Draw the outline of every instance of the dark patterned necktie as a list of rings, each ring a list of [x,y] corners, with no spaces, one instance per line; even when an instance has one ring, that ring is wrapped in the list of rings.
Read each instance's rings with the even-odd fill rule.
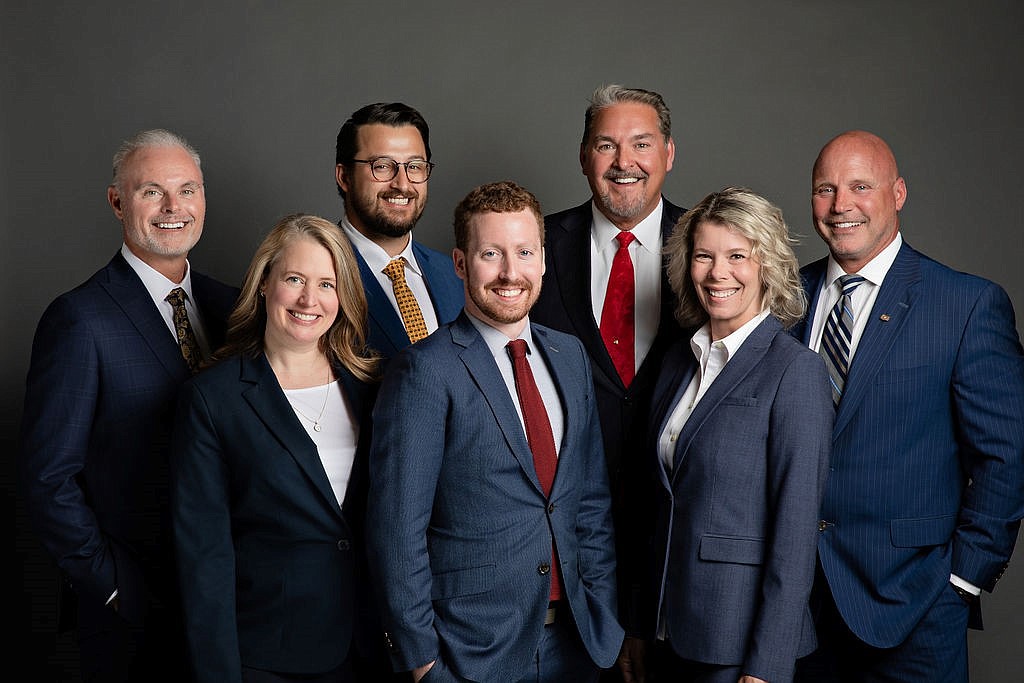
[[[845,275],[839,278],[842,289],[842,294],[830,313],[825,325],[819,351],[825,359],[830,378],[834,406],[838,407],[843,391],[848,372],[854,320],[852,306],[852,293],[866,279],[859,275]]]
[[[396,258],[389,262],[383,271],[391,280],[395,296],[404,325],[411,343],[418,341],[429,334],[420,308],[416,299],[406,281],[404,270],[406,262],[401,258]]]
[[[557,455],[552,430],[546,409],[526,356],[527,344],[524,339],[516,339],[509,342],[506,347],[512,360],[515,384],[523,417],[527,439],[532,452],[535,469],[545,495],[549,497],[557,467]],[[561,583],[558,570],[557,551],[552,546],[552,558],[550,600],[556,600],[561,598]]]
[[[165,299],[173,306],[173,321],[177,339],[182,355],[192,374],[198,373],[202,360],[202,355],[185,307],[185,291],[179,287],[172,290]]]

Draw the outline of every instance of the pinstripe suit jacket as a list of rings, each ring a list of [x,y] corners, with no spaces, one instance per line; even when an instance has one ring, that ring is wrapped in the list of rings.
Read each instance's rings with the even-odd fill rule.
[[[831,471],[822,508],[823,529],[818,538],[819,557],[839,611],[854,634],[875,647],[894,647],[908,635],[953,574],[991,592],[1009,561],[1024,511],[1024,357],[1015,327],[1014,311],[1005,291],[990,281],[951,270],[903,244],[880,289],[852,362],[834,427]],[[828,260],[822,259],[801,270],[812,306],[807,319],[812,321]],[[802,324],[792,332],[807,344],[810,325]]]
[[[557,545],[565,596],[584,645],[596,665],[609,668],[615,661],[624,634],[615,617],[615,565],[608,485],[603,460],[593,386],[585,353],[577,338],[533,324],[534,349],[549,368],[563,404],[566,424],[551,496],[544,496],[516,407],[486,342],[463,313],[452,323],[402,351],[390,364],[374,409],[367,519],[369,561],[385,604],[383,618],[396,671],[409,670],[438,658],[461,678],[484,683],[512,682],[524,677],[541,638],[549,598],[551,547]]]

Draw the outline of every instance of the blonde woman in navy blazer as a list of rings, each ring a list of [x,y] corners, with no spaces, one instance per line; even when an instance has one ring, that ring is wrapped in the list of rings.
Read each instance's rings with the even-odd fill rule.
[[[634,624],[633,634],[654,642],[647,660],[648,681],[737,683],[790,681],[797,657],[814,650],[815,638],[807,603],[814,574],[818,509],[825,481],[833,417],[827,373],[821,358],[784,332],[804,314],[805,302],[787,229],[779,209],[747,189],[728,188],[710,195],[684,215],[666,246],[669,281],[679,300],[676,316],[683,328],[698,330],[680,341],[667,353],[653,398],[648,457],[652,472],[653,502],[650,600],[643,623]],[[630,638],[620,660],[627,681],[645,679],[642,639]]]
[[[190,661],[197,681],[215,683],[275,683],[294,680],[336,683],[358,680],[386,680],[389,668],[384,657],[382,636],[377,636],[383,669],[361,671],[369,652],[369,605],[362,530],[366,492],[366,462],[377,360],[365,352],[366,304],[351,248],[333,223],[312,215],[285,216],[263,242],[252,260],[218,361],[183,388],[172,446],[172,514]]]

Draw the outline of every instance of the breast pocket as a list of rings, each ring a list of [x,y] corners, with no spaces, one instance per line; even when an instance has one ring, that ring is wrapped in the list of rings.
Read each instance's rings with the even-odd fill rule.
[[[762,538],[744,537],[707,534],[700,539],[699,558],[704,561],[754,565],[759,565],[763,564],[764,542]]]

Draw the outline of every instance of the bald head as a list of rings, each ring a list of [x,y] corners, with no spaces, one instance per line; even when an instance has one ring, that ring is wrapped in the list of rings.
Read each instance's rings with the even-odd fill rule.
[[[812,211],[816,230],[827,244],[834,259],[849,273],[857,272],[894,240],[899,230],[899,212],[904,204],[907,192],[905,182],[899,175],[895,158],[890,148],[879,136],[863,131],[848,131],[835,137],[824,146],[816,159],[812,173]]]

